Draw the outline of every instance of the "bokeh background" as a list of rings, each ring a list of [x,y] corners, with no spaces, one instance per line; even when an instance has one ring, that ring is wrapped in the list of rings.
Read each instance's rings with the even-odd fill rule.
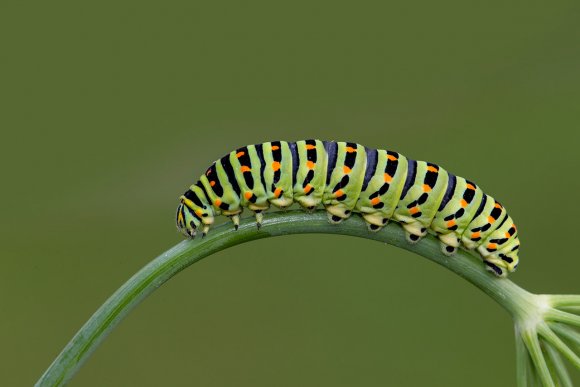
[[[30,386],[97,307],[136,271],[161,252],[180,241],[173,219],[178,196],[217,158],[235,147],[269,140],[315,138],[355,141],[369,146],[396,150],[410,157],[435,162],[460,175],[471,178],[504,203],[518,223],[523,244],[520,270],[510,278],[531,291],[549,293],[580,293],[580,263],[577,240],[580,151],[580,3],[576,1],[544,2],[305,2],[108,2],[36,2],[2,4],[0,29],[2,42],[1,100],[0,341],[0,378],[5,386]],[[189,268],[153,294],[118,326],[72,381],[71,386],[514,386],[515,360],[511,318],[488,297],[458,277],[424,259],[390,246],[347,237],[306,235],[259,241],[227,250]]]

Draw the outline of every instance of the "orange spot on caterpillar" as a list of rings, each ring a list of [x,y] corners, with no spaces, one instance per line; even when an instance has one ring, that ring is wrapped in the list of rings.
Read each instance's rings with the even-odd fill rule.
[[[204,212],[200,209],[197,209],[195,212],[197,216],[201,217],[203,213]]]
[[[479,232],[476,232],[472,233],[471,238],[471,239],[475,239],[480,237],[481,236],[481,232],[477,231]]]
[[[392,176],[390,174],[386,173],[384,173],[384,181],[388,183],[391,183],[392,179]]]
[[[461,207],[465,208],[468,204],[466,200],[465,199],[461,199],[460,203]]]
[[[496,202],[495,206],[493,207],[500,209],[502,208],[501,204],[500,204]]]
[[[408,211],[412,214],[416,214],[415,213],[419,212],[419,208],[420,207],[416,206],[412,208]]]
[[[245,191],[244,197],[249,200],[253,195],[253,193],[249,191],[247,191],[246,193]]]
[[[304,193],[306,194],[311,193],[309,192],[313,189],[312,185],[308,184],[307,184],[305,188],[304,186]]]
[[[334,193],[335,197],[340,197],[344,195],[344,193],[342,189],[340,189]]]
[[[488,222],[491,223],[495,222],[496,219],[494,217],[490,216],[488,216]]]
[[[488,250],[492,250],[497,249],[497,244],[495,243],[492,243],[488,244],[487,248]]]
[[[349,153],[357,152],[356,151],[356,149],[352,147],[349,146],[345,148],[345,151]]]
[[[242,166],[240,169],[242,173],[251,171],[250,167],[246,166]]]
[[[219,199],[215,199],[214,204],[217,208],[218,207],[222,204],[222,201],[218,198]]]
[[[216,182],[214,181],[210,181],[210,186],[213,186],[211,187],[215,186]]]
[[[270,148],[275,151],[276,150],[280,149],[280,147],[276,145],[274,145]]]
[[[399,160],[398,159],[397,157],[393,155],[387,154],[387,156],[388,160],[393,161]]]
[[[424,192],[430,192],[432,188],[427,184],[424,184],[423,187]]]
[[[447,226],[448,228],[452,227],[456,224],[455,220],[451,220],[447,222]]]
[[[278,198],[279,198],[282,192],[282,189],[279,187],[277,187],[274,192],[275,197]]]
[[[243,151],[238,152],[236,153],[236,157],[239,158],[243,156],[244,154],[245,156],[245,152]]]
[[[436,167],[432,166],[428,166],[427,169],[427,170],[431,172],[436,172],[434,173],[438,172],[438,169]]]
[[[468,183],[466,187],[466,188],[471,190],[475,190],[475,187],[470,183]]]
[[[272,164],[272,168],[274,171],[278,171],[279,170],[281,166],[280,162],[274,161]]]
[[[380,197],[376,197],[371,200],[371,204],[374,205],[378,204],[380,201]]]
[[[307,161],[306,164],[306,166],[310,169],[314,169],[315,165],[315,163],[311,161]]]
[[[506,232],[505,235],[506,238],[510,238],[511,236],[512,235],[508,232]]]
[[[350,168],[347,166],[343,166],[343,171],[346,175],[347,174],[351,172],[351,168]]]
[[[305,146],[306,150],[312,150],[317,148],[315,147],[317,146],[308,144]]]

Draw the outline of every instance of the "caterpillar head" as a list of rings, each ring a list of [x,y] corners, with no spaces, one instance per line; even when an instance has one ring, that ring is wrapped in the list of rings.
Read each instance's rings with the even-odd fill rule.
[[[176,221],[178,230],[187,236],[192,237],[196,235],[197,230],[201,227],[204,235],[207,233],[210,224],[212,224],[214,219],[213,208],[207,201],[203,193],[200,188],[196,186],[191,186],[180,198],[180,203],[177,210]]]

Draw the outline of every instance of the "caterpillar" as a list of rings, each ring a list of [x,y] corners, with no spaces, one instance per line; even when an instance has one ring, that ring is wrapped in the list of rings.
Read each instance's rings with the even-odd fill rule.
[[[373,149],[351,142],[324,141],[311,139],[293,142],[276,141],[242,147],[215,161],[198,180],[180,198],[176,219],[178,229],[188,237],[194,237],[199,228],[205,236],[216,215],[230,216],[237,231],[242,210],[246,207],[254,212],[259,228],[263,219],[263,212],[272,205],[282,209],[296,203],[311,212],[320,205],[325,206],[330,223],[339,223],[355,212],[361,214],[371,232],[377,232],[391,220],[401,223],[409,243],[416,243],[429,232],[437,236],[444,254],[451,256],[460,248],[475,251],[481,256],[487,270],[502,278],[517,268],[519,243],[516,226],[504,207],[473,182],[450,173],[434,163],[409,159],[394,151]]]

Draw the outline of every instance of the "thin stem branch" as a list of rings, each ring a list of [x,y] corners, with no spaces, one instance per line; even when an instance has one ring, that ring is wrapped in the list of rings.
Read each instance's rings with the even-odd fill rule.
[[[549,387],[553,387],[554,385],[549,369],[542,352],[539,340],[535,332],[535,331],[529,330],[522,332],[523,340],[527,347],[536,369],[542,382],[544,386]]]
[[[559,307],[561,310],[575,314],[580,315],[580,304],[576,305],[568,305]]]
[[[580,351],[580,333],[576,330],[568,326],[558,323],[549,323],[550,328],[556,333],[563,338],[569,341],[573,344],[577,351]]]
[[[516,333],[515,337],[516,351],[516,377],[517,387],[528,387],[533,384],[531,378],[532,376],[532,369],[533,365],[531,361],[530,356],[527,350],[524,342],[519,331],[519,328],[516,324]]]
[[[580,316],[570,313],[555,309],[551,309],[553,310],[548,311],[546,315],[547,320],[552,321],[562,322],[579,327],[580,327]]]
[[[576,306],[576,307],[580,306],[580,295],[550,295],[551,302],[552,306],[556,307],[569,306]]]
[[[578,368],[580,368],[580,359],[558,336],[544,323],[538,325],[538,333],[549,343],[559,351],[574,365]]]
[[[550,346],[546,346],[545,350],[548,360],[552,366],[555,375],[556,375],[560,385],[563,387],[573,387],[573,384],[571,380],[565,365],[559,353],[555,349]]]

